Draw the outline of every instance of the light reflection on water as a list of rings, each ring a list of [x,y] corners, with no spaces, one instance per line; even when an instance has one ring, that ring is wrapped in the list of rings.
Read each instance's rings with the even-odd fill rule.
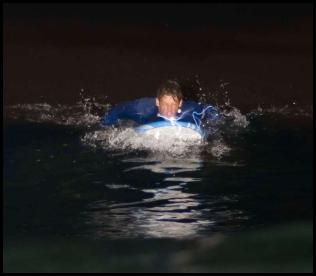
[[[148,170],[155,173],[166,174],[168,175],[173,174],[185,172],[194,172],[199,170],[202,166],[202,160],[197,158],[191,158],[187,159],[181,158],[166,158],[162,157],[154,158],[150,157],[146,160],[145,158],[140,158],[126,159],[122,162],[137,163],[141,163],[141,165],[135,166],[125,169],[125,172],[136,170]],[[186,178],[190,181],[192,179]]]
[[[122,161],[131,165],[124,172],[132,173],[139,170],[143,171],[146,170],[164,177],[161,183],[153,183],[152,188],[139,188],[132,184],[112,184],[106,185],[108,188],[117,189],[137,190],[152,196],[138,201],[123,203],[117,203],[111,204],[105,201],[100,201],[91,203],[85,213],[86,223],[92,227],[90,235],[92,235],[96,238],[115,237],[130,237],[189,238],[198,236],[201,231],[212,228],[217,223],[216,218],[223,216],[232,216],[237,210],[216,210],[214,207],[214,217],[210,216],[211,209],[205,206],[205,199],[203,199],[197,194],[186,191],[187,183],[194,183],[199,184],[201,178],[197,176],[203,165],[202,160],[197,158],[187,159],[174,159],[170,158],[157,160],[150,157],[148,159],[141,158],[126,159]],[[210,206],[220,201],[236,201],[236,198],[214,198],[207,201],[206,205]],[[242,211],[238,210],[239,216],[241,216]],[[187,176],[190,172],[194,177]]]

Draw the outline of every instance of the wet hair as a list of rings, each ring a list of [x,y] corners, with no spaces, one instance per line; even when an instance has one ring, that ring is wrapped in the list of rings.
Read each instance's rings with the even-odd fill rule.
[[[157,91],[157,98],[159,99],[164,96],[166,95],[171,96],[175,99],[179,100],[180,101],[182,100],[183,96],[182,92],[181,87],[177,81],[175,80],[168,80],[166,81],[160,85]]]

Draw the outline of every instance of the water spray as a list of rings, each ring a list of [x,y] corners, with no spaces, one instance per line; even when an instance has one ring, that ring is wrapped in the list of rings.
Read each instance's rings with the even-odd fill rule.
[[[212,109],[215,111],[216,111],[215,116],[217,117],[218,115],[217,110],[212,106],[208,106],[205,108],[199,113],[195,111],[192,112],[192,117],[195,123],[197,128],[200,129],[201,125],[201,123],[202,123],[200,119],[195,117],[195,115],[198,115],[202,117],[203,118],[206,111],[207,110],[211,108]],[[198,123],[197,121],[198,119]]]

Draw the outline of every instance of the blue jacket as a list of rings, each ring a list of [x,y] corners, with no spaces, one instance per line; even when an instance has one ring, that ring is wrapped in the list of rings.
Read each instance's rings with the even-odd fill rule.
[[[158,109],[155,104],[155,97],[146,97],[126,102],[119,104],[114,107],[106,114],[101,118],[101,122],[103,126],[115,124],[119,121],[117,120],[126,119],[132,120],[138,124],[144,124],[160,120],[164,120],[162,118],[157,116],[158,112]],[[199,122],[199,120],[203,119],[212,120],[216,119],[219,115],[217,109],[212,106],[205,106],[197,103],[193,101],[183,101],[181,112],[177,114],[177,118],[181,117],[180,121],[195,123],[195,121]],[[206,108],[205,112],[202,111]]]

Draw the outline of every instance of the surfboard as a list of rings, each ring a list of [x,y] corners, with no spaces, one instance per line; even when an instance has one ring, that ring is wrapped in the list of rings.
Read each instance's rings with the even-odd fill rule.
[[[200,140],[204,138],[204,133],[202,129],[193,124],[189,122],[177,121],[169,121],[160,121],[149,123],[136,127],[135,129],[137,133],[141,134],[155,137],[156,139],[165,138],[171,138],[175,137],[184,140],[196,140],[196,139]]]

